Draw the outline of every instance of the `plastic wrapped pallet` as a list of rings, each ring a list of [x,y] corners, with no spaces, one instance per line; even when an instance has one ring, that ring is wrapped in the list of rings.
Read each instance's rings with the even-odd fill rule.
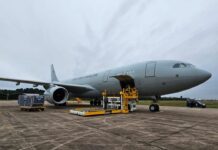
[[[18,104],[21,106],[27,106],[31,107],[38,106],[43,106],[44,104],[44,96],[36,94],[22,94],[24,95],[20,95],[18,99]]]

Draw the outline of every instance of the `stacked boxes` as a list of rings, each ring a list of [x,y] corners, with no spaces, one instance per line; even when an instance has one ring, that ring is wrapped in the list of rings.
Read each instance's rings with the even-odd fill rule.
[[[44,96],[37,94],[22,94],[24,95],[19,95],[18,102],[19,105],[21,106],[36,107],[44,106]]]

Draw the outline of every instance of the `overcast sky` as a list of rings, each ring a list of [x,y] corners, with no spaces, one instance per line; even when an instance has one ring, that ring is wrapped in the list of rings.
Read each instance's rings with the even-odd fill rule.
[[[188,96],[194,98],[218,98],[218,0],[18,0],[0,0],[0,76],[5,77],[40,80],[50,81],[50,64],[54,63],[58,77],[61,79],[66,79],[100,71],[111,68],[148,60],[180,60],[189,62],[212,73],[213,77],[205,83],[193,89],[173,95],[180,96]],[[10,84],[5,82],[0,82],[0,88],[14,88],[14,83]]]

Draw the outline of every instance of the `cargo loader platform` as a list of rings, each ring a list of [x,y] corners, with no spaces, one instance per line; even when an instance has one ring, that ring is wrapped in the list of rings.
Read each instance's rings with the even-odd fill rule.
[[[91,109],[83,110],[85,109],[80,110],[74,109],[76,110],[70,110],[70,113],[75,115],[84,116],[88,116],[86,117],[91,116],[105,115],[114,114],[125,113],[129,113],[129,111],[121,110],[113,109],[109,110],[111,109],[106,110],[102,109]]]
[[[103,108],[90,108],[76,109],[72,109],[68,112],[71,114],[87,117],[90,116],[106,115],[113,114],[126,114],[130,112],[132,112],[136,110],[136,101],[138,101],[138,93],[136,89],[137,88],[133,88],[127,87],[129,88],[123,89],[120,93],[120,97],[115,97],[107,96],[107,95],[106,91],[102,93],[103,98],[102,103],[103,101]]]

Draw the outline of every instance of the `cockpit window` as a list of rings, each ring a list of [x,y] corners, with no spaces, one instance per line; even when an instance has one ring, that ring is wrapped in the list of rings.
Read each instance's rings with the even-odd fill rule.
[[[191,64],[181,63],[177,63],[173,65],[173,68],[184,68],[195,67]]]
[[[186,63],[187,67],[195,68],[195,66],[191,64],[187,64]]]
[[[174,65],[173,68],[184,68],[188,66],[184,63],[178,63]]]
[[[176,64],[172,67],[175,68],[180,68],[180,64]]]

